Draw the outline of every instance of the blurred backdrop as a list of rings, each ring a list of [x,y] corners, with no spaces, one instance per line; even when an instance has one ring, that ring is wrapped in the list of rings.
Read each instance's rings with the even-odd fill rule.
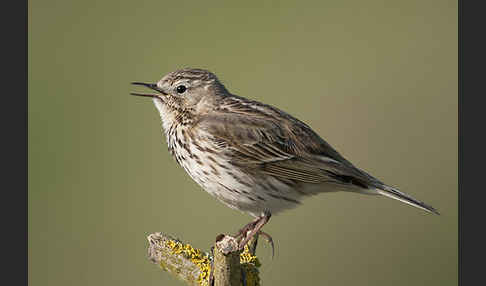
[[[184,285],[176,279],[149,262],[146,257],[147,235],[158,230],[169,233],[207,250],[219,233],[232,233],[250,220],[249,216],[227,208],[196,185],[168,154],[157,112],[151,101],[129,95],[131,81],[155,82],[168,72],[184,67],[200,67],[213,71],[233,93],[272,104],[303,120],[353,163],[386,182],[436,207],[443,215],[435,216],[390,199],[344,193],[324,194],[305,200],[303,206],[274,217],[264,229],[277,241],[276,258],[272,260],[268,244],[261,243],[258,252],[263,263],[261,276],[263,285],[457,285],[458,274],[457,201],[458,178],[457,71],[457,1],[412,0],[408,1],[361,0],[232,2],[226,1],[73,1],[46,0],[29,2],[29,278],[31,285]]]

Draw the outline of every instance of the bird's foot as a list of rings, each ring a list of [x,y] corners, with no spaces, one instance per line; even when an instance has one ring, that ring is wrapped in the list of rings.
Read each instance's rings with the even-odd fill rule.
[[[248,232],[253,229],[258,222],[260,218],[258,218],[254,220],[246,225],[242,228],[234,235],[232,236],[236,239],[240,241],[245,238]]]
[[[273,240],[270,235],[260,230],[269,220],[272,214],[266,212],[264,215],[247,224],[243,228],[239,230],[235,237],[239,240],[239,250],[243,250],[245,246],[255,235],[260,234],[271,244],[272,248],[272,258],[274,251],[274,245]]]

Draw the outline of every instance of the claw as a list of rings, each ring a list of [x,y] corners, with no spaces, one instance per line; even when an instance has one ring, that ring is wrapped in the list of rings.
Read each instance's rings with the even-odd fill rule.
[[[275,252],[274,250],[275,246],[274,248],[274,243],[272,237],[268,234],[260,230],[258,233],[260,235],[264,237],[267,242],[271,245],[272,249],[272,260],[274,257],[274,252]]]
[[[246,225],[242,230],[246,229],[247,227],[251,228],[248,230],[251,230],[249,234],[245,235],[244,238],[239,244],[239,250],[243,250],[245,245],[254,237],[269,220],[271,216],[271,214],[267,212],[264,215],[258,218],[252,222]]]

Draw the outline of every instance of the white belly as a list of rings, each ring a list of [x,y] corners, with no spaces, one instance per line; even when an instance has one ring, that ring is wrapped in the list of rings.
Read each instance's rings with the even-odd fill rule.
[[[182,166],[192,179],[196,182],[207,192],[228,206],[250,214],[255,217],[259,216],[265,211],[275,214],[283,210],[292,208],[297,206],[302,195],[292,189],[292,187],[284,183],[273,177],[268,176],[256,178],[244,172],[238,167],[231,164],[228,159],[219,154],[217,146],[211,146],[209,140],[197,140],[197,145],[193,143],[194,138],[187,138],[183,140],[183,131],[175,130],[177,136],[171,138],[179,138],[180,140],[172,140],[169,144],[169,148],[173,148],[173,155],[178,163]],[[310,185],[307,187],[319,187]]]

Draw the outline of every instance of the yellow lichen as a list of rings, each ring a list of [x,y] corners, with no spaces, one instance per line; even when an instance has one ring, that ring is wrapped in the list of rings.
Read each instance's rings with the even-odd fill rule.
[[[210,269],[210,263],[209,256],[198,249],[193,248],[190,244],[184,244],[178,241],[172,240],[167,240],[167,245],[171,250],[172,254],[182,254],[193,262],[200,269],[200,273],[197,281],[199,285],[204,286],[208,285]]]
[[[240,262],[243,270],[245,274],[246,281],[246,285],[249,286],[259,286],[260,284],[259,273],[258,269],[261,265],[257,257],[257,256],[251,254],[249,251],[248,245],[246,245],[243,251],[240,255]]]
[[[209,284],[210,266],[210,259],[208,254],[202,252],[201,250],[193,248],[191,245],[182,243],[174,240],[167,240],[166,244],[171,250],[171,254],[181,254],[192,261],[201,270],[197,281],[199,285],[206,286]],[[250,253],[248,246],[245,246],[244,251],[240,255],[240,262],[245,275],[247,286],[260,286],[259,272],[258,269],[261,265],[257,257]]]

